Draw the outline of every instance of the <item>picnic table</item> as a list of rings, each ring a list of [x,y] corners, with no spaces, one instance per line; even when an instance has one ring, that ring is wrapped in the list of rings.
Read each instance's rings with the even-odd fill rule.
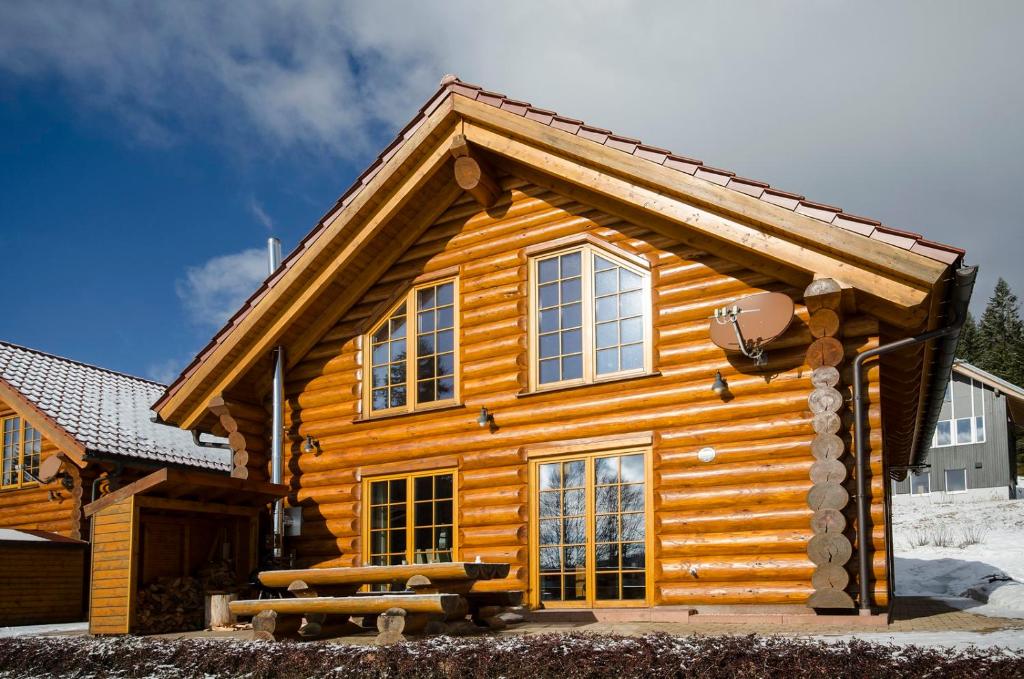
[[[379,642],[388,643],[404,640],[403,632],[422,632],[429,626],[440,632],[457,625],[465,626],[467,614],[478,624],[485,624],[499,608],[520,605],[523,592],[495,589],[493,581],[506,578],[511,567],[506,563],[448,562],[418,564],[262,571],[258,577],[263,587],[288,590],[288,597],[233,601],[229,604],[231,612],[238,616],[253,616],[253,627],[256,638],[275,639],[296,632],[302,637],[314,638],[328,631],[327,616],[334,617],[334,630],[340,624],[354,627],[357,618],[363,627],[375,619]],[[367,587],[390,587],[385,591],[366,591]]]

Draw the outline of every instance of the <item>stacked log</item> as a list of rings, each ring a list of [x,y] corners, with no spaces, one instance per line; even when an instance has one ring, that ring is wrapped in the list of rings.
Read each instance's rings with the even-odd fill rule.
[[[849,502],[849,495],[843,484],[847,476],[847,469],[842,459],[845,453],[845,444],[838,434],[841,427],[840,412],[844,406],[842,393],[836,388],[840,380],[839,369],[845,354],[842,343],[836,338],[840,328],[840,306],[842,295],[841,287],[832,279],[816,279],[805,291],[804,300],[810,314],[808,325],[815,339],[808,349],[807,362],[812,369],[811,378],[813,390],[808,398],[815,434],[811,450],[815,460],[809,471],[813,485],[807,496],[807,503],[814,512],[810,524],[813,535],[807,546],[808,557],[816,566],[811,580],[814,591],[807,601],[811,608],[854,608],[854,602],[845,589],[850,581],[845,566],[852,554],[852,544],[845,534],[846,522],[843,511]]]
[[[198,579],[189,577],[161,577],[138,591],[135,608],[135,624],[132,630],[142,634],[154,634],[204,629],[204,601],[202,585]]]
[[[217,416],[228,435],[228,441],[232,451],[232,477],[245,479],[267,480],[268,476],[266,468],[269,458],[267,438],[267,411],[260,406],[220,395],[211,399],[208,408]]]

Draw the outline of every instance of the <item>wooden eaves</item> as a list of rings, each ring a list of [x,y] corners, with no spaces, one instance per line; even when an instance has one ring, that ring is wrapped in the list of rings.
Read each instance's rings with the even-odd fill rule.
[[[319,231],[291,263],[270,280],[266,289],[205,354],[154,406],[163,420],[189,430],[208,420],[210,399],[228,393],[277,345],[284,345],[289,367],[299,360],[461,191],[453,178],[451,147],[459,134],[486,159],[537,183],[798,286],[804,286],[816,277],[831,277],[852,289],[858,307],[893,327],[910,332],[936,322],[933,312],[939,303],[935,293],[948,273],[950,265],[652,163],[449,91],[350,201],[325,218]],[[375,241],[389,230],[386,247]]]
[[[85,467],[85,457],[87,452],[85,446],[73,437],[62,427],[48,415],[27,399],[5,379],[0,378],[0,398],[11,406],[14,411],[56,445],[59,450],[80,467]]]

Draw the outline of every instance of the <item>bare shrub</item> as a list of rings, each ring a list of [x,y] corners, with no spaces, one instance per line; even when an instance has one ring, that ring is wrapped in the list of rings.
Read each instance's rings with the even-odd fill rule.
[[[983,544],[988,534],[988,528],[980,525],[970,525],[962,528],[956,544],[957,548],[962,549],[968,546],[976,544]]]

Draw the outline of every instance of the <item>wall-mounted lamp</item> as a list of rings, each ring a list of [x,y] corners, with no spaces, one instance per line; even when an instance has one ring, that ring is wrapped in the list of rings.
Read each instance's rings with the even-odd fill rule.
[[[715,394],[720,395],[724,394],[728,389],[728,383],[722,375],[720,371],[716,371],[715,379],[711,387],[711,389]]]
[[[318,440],[311,437],[311,435],[307,434],[302,449],[304,453],[314,453],[318,455],[322,452],[320,444]]]
[[[484,428],[493,425],[494,421],[493,413],[492,415],[485,406],[482,406],[476,421],[481,428]]]

